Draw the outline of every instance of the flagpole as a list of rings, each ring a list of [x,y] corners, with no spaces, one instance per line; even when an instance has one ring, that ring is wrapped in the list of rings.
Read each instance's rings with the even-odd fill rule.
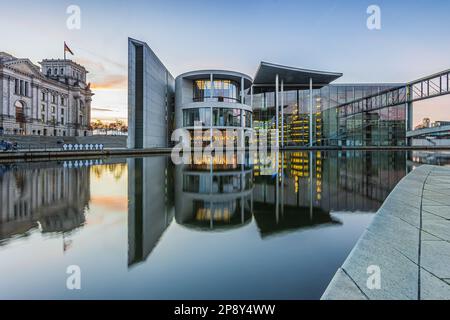
[[[64,60],[66,60],[66,45],[64,41]]]

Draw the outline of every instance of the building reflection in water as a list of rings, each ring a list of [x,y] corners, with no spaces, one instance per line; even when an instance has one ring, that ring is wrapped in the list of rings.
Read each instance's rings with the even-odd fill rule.
[[[206,157],[194,160],[192,164],[176,167],[175,190],[175,215],[177,223],[190,228],[201,230],[217,230],[228,229],[240,226],[249,222],[252,215],[253,168],[249,164],[249,156],[236,154],[229,158],[225,156]],[[240,162],[238,156],[243,158]]]
[[[145,261],[156,245],[173,218],[173,172],[170,157],[159,156],[161,157],[133,158],[127,160],[128,166],[128,265],[131,266],[140,262]]]
[[[42,233],[57,233],[68,234],[85,223],[85,210],[88,206],[90,198],[90,165],[95,163],[92,161],[72,161],[68,162],[24,163],[7,164],[0,164],[0,242],[4,243],[14,236],[24,235],[33,228],[39,228]]]
[[[253,217],[262,238],[303,229],[338,225],[342,222],[332,214],[336,212],[376,212],[390,192],[398,182],[406,173],[406,160],[404,152],[369,152],[356,151],[346,152],[328,151],[330,152],[289,152],[270,155],[271,160],[276,162],[275,171],[268,175],[269,170],[260,164],[250,165],[248,153],[243,161],[237,161],[238,154],[231,158],[219,157],[195,159],[191,165],[173,166],[169,157],[156,157],[128,160],[129,173],[128,186],[129,207],[128,224],[129,249],[128,262],[130,266],[147,259],[174,218],[177,223],[193,231],[210,232],[231,230],[249,224]]]
[[[332,212],[376,212],[386,197],[402,177],[406,174],[405,157],[404,152],[395,152],[375,153],[358,151],[344,152],[331,151],[327,152],[289,152],[277,155],[278,162],[277,175],[271,176],[260,174],[259,165],[255,166],[255,174],[253,196],[255,209],[254,216],[263,237],[278,233],[312,227],[339,224],[339,220],[333,217]]]

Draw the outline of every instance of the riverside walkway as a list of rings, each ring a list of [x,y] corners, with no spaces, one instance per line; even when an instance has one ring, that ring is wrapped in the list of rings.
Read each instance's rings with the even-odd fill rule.
[[[342,266],[335,275],[322,297],[323,300],[343,300],[356,299],[360,300],[383,299],[409,300],[450,299],[450,168],[424,165],[417,168],[401,180],[388,197]],[[379,286],[373,286],[373,266],[379,270]]]

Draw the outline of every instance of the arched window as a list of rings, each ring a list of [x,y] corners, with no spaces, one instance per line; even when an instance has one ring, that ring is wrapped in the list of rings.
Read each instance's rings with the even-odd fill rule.
[[[22,123],[25,122],[25,117],[24,112],[25,106],[23,102],[18,100],[15,104],[15,110],[16,122]]]

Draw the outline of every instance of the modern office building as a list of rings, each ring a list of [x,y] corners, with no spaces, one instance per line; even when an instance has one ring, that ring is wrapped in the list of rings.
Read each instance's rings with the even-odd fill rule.
[[[90,125],[92,92],[86,81],[87,70],[82,66],[70,60],[56,59],[45,59],[40,62],[41,68],[25,58],[18,58],[0,51],[0,134],[55,136],[84,136],[91,135]]]
[[[128,142],[128,148],[163,147],[168,146],[170,141],[170,135],[173,129],[174,117],[173,105],[174,83],[174,79],[159,59],[146,43],[132,39],[128,39]]]
[[[268,137],[275,137],[280,147],[291,146],[324,146],[328,145],[349,146],[381,146],[406,144],[407,103],[398,103],[393,106],[385,102],[400,101],[395,95],[402,90],[390,90],[404,87],[404,84],[383,83],[379,84],[338,84],[332,83],[341,77],[342,73],[303,69],[262,62],[253,78],[239,72],[215,70],[191,71],[178,76],[173,87],[170,74],[146,44],[129,39],[129,120],[130,126],[129,147],[141,148],[158,146],[166,147],[171,145],[170,134],[175,127],[188,129],[194,141],[202,140],[202,144],[206,145],[213,141],[226,130],[235,130],[232,137],[235,146],[239,146],[238,141],[247,145],[250,143],[247,133],[254,133],[252,143],[258,140],[261,129],[265,129]],[[192,134],[196,123],[202,125],[204,131],[201,137]],[[170,94],[174,88],[176,99],[170,100]],[[151,62],[158,66],[151,68],[147,66]],[[236,137],[244,138],[239,141]],[[228,135],[225,140],[229,141]]]
[[[220,132],[224,146],[227,143],[236,146],[242,146],[245,142],[245,133],[252,130],[252,109],[249,104],[249,100],[245,101],[245,92],[248,91],[252,83],[252,79],[248,76],[238,72],[219,70],[204,70],[185,73],[176,78],[175,87],[175,118],[176,128],[184,128],[190,131],[191,139],[197,141],[199,140],[209,144],[213,135],[217,138]],[[202,137],[195,137],[195,127],[202,126]]]

